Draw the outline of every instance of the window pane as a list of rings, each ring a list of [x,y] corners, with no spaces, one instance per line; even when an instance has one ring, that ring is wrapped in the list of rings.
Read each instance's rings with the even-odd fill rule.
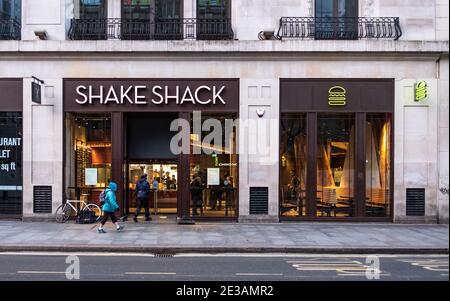
[[[337,15],[339,17],[347,17],[351,18],[358,17],[358,13],[357,8],[358,10],[358,4],[357,0],[339,0],[338,2]]]
[[[354,115],[319,115],[318,119],[317,176],[317,216],[323,216],[344,217],[353,216],[354,206],[354,184],[355,164],[354,160],[355,146],[355,119]]]
[[[74,11],[74,15],[75,19],[85,19],[83,20],[92,19],[103,19],[107,17],[106,10],[106,0],[75,0]]]
[[[0,0],[0,19],[14,19],[18,22],[20,23],[21,21],[21,0]]]
[[[122,0],[122,19],[146,20],[150,20],[150,13],[151,11],[150,0]]]
[[[198,18],[211,19],[224,19],[230,17],[230,0],[198,0]]]
[[[280,216],[306,216],[306,184],[307,152],[306,143],[307,139],[306,126],[306,115],[302,114],[294,114],[296,115],[284,114],[281,120],[281,127],[280,160],[281,164],[280,169]]]
[[[182,15],[182,9],[181,0],[157,0],[156,4],[157,8],[157,16],[161,18],[180,18]]]
[[[226,131],[227,123],[232,122],[238,117],[235,113],[223,116],[213,115],[202,115],[202,125],[206,119],[212,120],[216,127],[210,131],[202,131],[201,137],[192,130],[191,141],[190,172],[191,212],[192,216],[213,217],[237,217],[238,181],[238,156],[236,151],[237,143],[236,145],[237,134],[236,127],[233,127],[231,131]],[[220,130],[221,136],[220,141],[205,141],[207,135],[212,134],[214,130]],[[195,149],[201,149],[201,154],[195,154]]]
[[[358,39],[358,0],[317,0],[315,8],[315,39]]]
[[[390,182],[391,156],[391,145],[390,141],[391,135],[391,119],[390,114],[368,114],[366,128],[366,216],[390,217],[391,196],[390,191],[391,184]]]
[[[70,199],[84,199],[94,203],[98,203],[98,195],[104,188],[108,186],[111,179],[112,146],[111,141],[111,119],[109,114],[96,115],[76,114],[68,114],[66,118],[66,135],[67,139],[66,150],[66,185],[67,191],[66,196]]]
[[[317,0],[316,3],[316,9],[315,13],[316,17],[321,17],[319,18],[328,17],[333,17],[333,4],[334,0]]]

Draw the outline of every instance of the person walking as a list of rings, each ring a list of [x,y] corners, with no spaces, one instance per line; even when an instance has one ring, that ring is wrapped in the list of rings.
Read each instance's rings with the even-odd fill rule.
[[[133,220],[137,223],[138,221],[138,217],[143,206],[145,209],[145,213],[146,221],[151,221],[149,206],[149,201],[150,185],[148,181],[147,180],[147,176],[145,173],[141,178],[136,184],[135,197],[136,195],[137,202],[137,206]]]
[[[112,223],[115,225],[118,232],[123,231],[124,227],[118,223],[116,218],[115,213],[119,208],[116,198],[117,184],[114,182],[110,182],[109,187],[105,191],[105,202],[102,208],[104,214],[100,226],[97,230],[98,233],[107,233],[103,228],[108,219],[111,218]]]

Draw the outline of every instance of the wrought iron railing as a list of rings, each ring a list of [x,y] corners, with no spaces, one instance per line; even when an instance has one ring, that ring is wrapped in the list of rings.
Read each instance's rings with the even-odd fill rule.
[[[111,39],[134,40],[181,40],[186,39],[209,40],[226,40],[233,39],[234,35],[231,24],[231,20],[227,19],[206,19],[184,18],[176,18],[172,19],[158,19],[154,21],[147,20],[131,19],[72,19],[68,35],[70,40],[102,40]]]
[[[277,39],[290,38],[326,40],[345,40],[368,39],[392,39],[397,40],[401,37],[402,33],[398,17],[380,17],[374,18],[362,17],[358,18],[346,17],[338,17],[334,18],[324,17],[282,17],[280,20],[280,26],[277,35]]]
[[[0,19],[0,40],[20,40],[21,38],[21,24],[15,20],[13,19]]]

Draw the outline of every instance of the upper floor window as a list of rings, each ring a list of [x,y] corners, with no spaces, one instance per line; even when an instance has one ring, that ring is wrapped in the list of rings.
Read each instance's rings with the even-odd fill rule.
[[[166,19],[167,18],[171,19],[172,18],[181,18],[183,14],[182,11],[182,1],[180,0],[156,0],[156,12],[158,17]]]
[[[122,18],[124,19],[131,20],[129,19],[138,20],[150,20],[150,15],[152,10],[151,3],[153,1],[147,0],[122,0]]]
[[[229,19],[231,16],[231,0],[197,0],[197,15],[199,19]]]
[[[5,19],[11,20],[11,19],[16,21],[20,23],[21,19],[21,0],[0,0],[0,19],[7,20]]]
[[[182,0],[122,0],[122,18],[129,20],[149,20],[153,21],[155,15],[157,19],[178,18],[182,18]]]
[[[21,0],[0,0],[0,40],[20,40],[21,36]]]
[[[106,0],[74,0],[74,13],[75,19],[90,20],[107,19],[107,11]]]
[[[315,39],[358,39],[358,0],[316,0],[315,5]]]

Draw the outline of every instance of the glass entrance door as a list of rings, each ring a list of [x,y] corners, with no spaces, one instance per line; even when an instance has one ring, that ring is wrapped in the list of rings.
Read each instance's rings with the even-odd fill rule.
[[[177,215],[178,200],[177,196],[178,188],[178,166],[177,162],[165,161],[148,161],[146,162],[134,162],[128,164],[128,181],[127,204],[128,213],[131,215],[135,213],[138,205],[135,193],[136,185],[142,175],[146,174],[151,188],[149,196],[149,200],[150,214],[162,217],[169,215]],[[145,208],[142,208],[141,212],[144,217]]]

